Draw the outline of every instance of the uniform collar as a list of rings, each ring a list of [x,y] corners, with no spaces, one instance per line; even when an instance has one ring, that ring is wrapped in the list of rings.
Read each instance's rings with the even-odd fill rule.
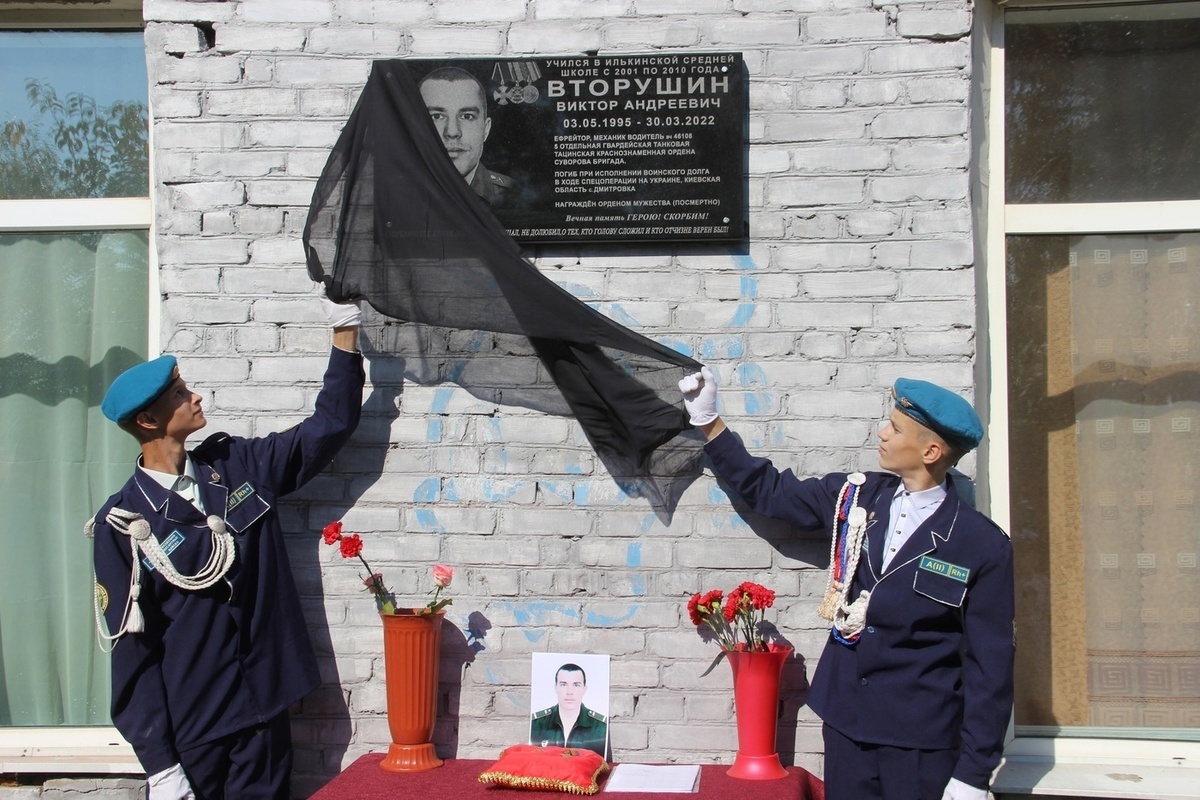
[[[174,490],[177,481],[180,476],[173,474],[150,469],[144,466],[143,457],[139,456],[137,463],[138,469],[143,472],[168,491]],[[198,483],[195,466],[190,454],[186,454],[183,475]]]

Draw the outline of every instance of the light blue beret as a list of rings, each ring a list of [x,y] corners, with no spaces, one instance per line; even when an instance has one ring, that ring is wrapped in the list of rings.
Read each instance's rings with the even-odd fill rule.
[[[121,423],[131,418],[154,402],[166,389],[172,381],[177,364],[176,358],[171,355],[165,355],[127,369],[114,380],[107,392],[101,404],[102,413],[111,421]]]
[[[906,415],[932,430],[950,444],[968,451],[978,446],[983,436],[983,427],[980,419],[972,406],[961,396],[947,389],[925,381],[901,378],[896,380],[893,388],[895,407]]]

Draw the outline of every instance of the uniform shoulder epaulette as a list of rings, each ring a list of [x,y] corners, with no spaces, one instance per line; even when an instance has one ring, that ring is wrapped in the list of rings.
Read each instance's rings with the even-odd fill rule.
[[[594,710],[588,709],[588,713],[591,718],[596,720],[600,722],[606,722],[606,716]]]
[[[541,719],[547,717],[554,711],[554,707],[533,713],[533,719]]]
[[[504,188],[511,188],[514,182],[512,178],[508,176],[492,172],[490,175],[491,182],[497,186]]]
[[[233,440],[233,437],[227,433],[221,432],[212,434],[208,437],[200,444],[191,451],[195,454],[203,457],[215,452]]]

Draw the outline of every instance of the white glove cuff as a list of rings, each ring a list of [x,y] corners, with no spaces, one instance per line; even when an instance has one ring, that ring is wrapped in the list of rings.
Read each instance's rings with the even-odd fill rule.
[[[324,311],[332,327],[361,326],[362,321],[361,309],[357,303],[335,303],[323,295],[320,299]]]

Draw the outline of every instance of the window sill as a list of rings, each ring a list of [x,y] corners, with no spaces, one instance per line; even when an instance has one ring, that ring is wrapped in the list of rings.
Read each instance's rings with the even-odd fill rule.
[[[1196,743],[1137,740],[1038,739],[1021,737],[1008,744],[1004,759],[993,780],[992,791],[997,796],[1039,795],[1090,798],[1121,798],[1125,800],[1196,800],[1196,786],[1200,784],[1200,761]]]
[[[12,728],[0,729],[0,773],[142,775],[143,771],[132,749],[113,728]]]

